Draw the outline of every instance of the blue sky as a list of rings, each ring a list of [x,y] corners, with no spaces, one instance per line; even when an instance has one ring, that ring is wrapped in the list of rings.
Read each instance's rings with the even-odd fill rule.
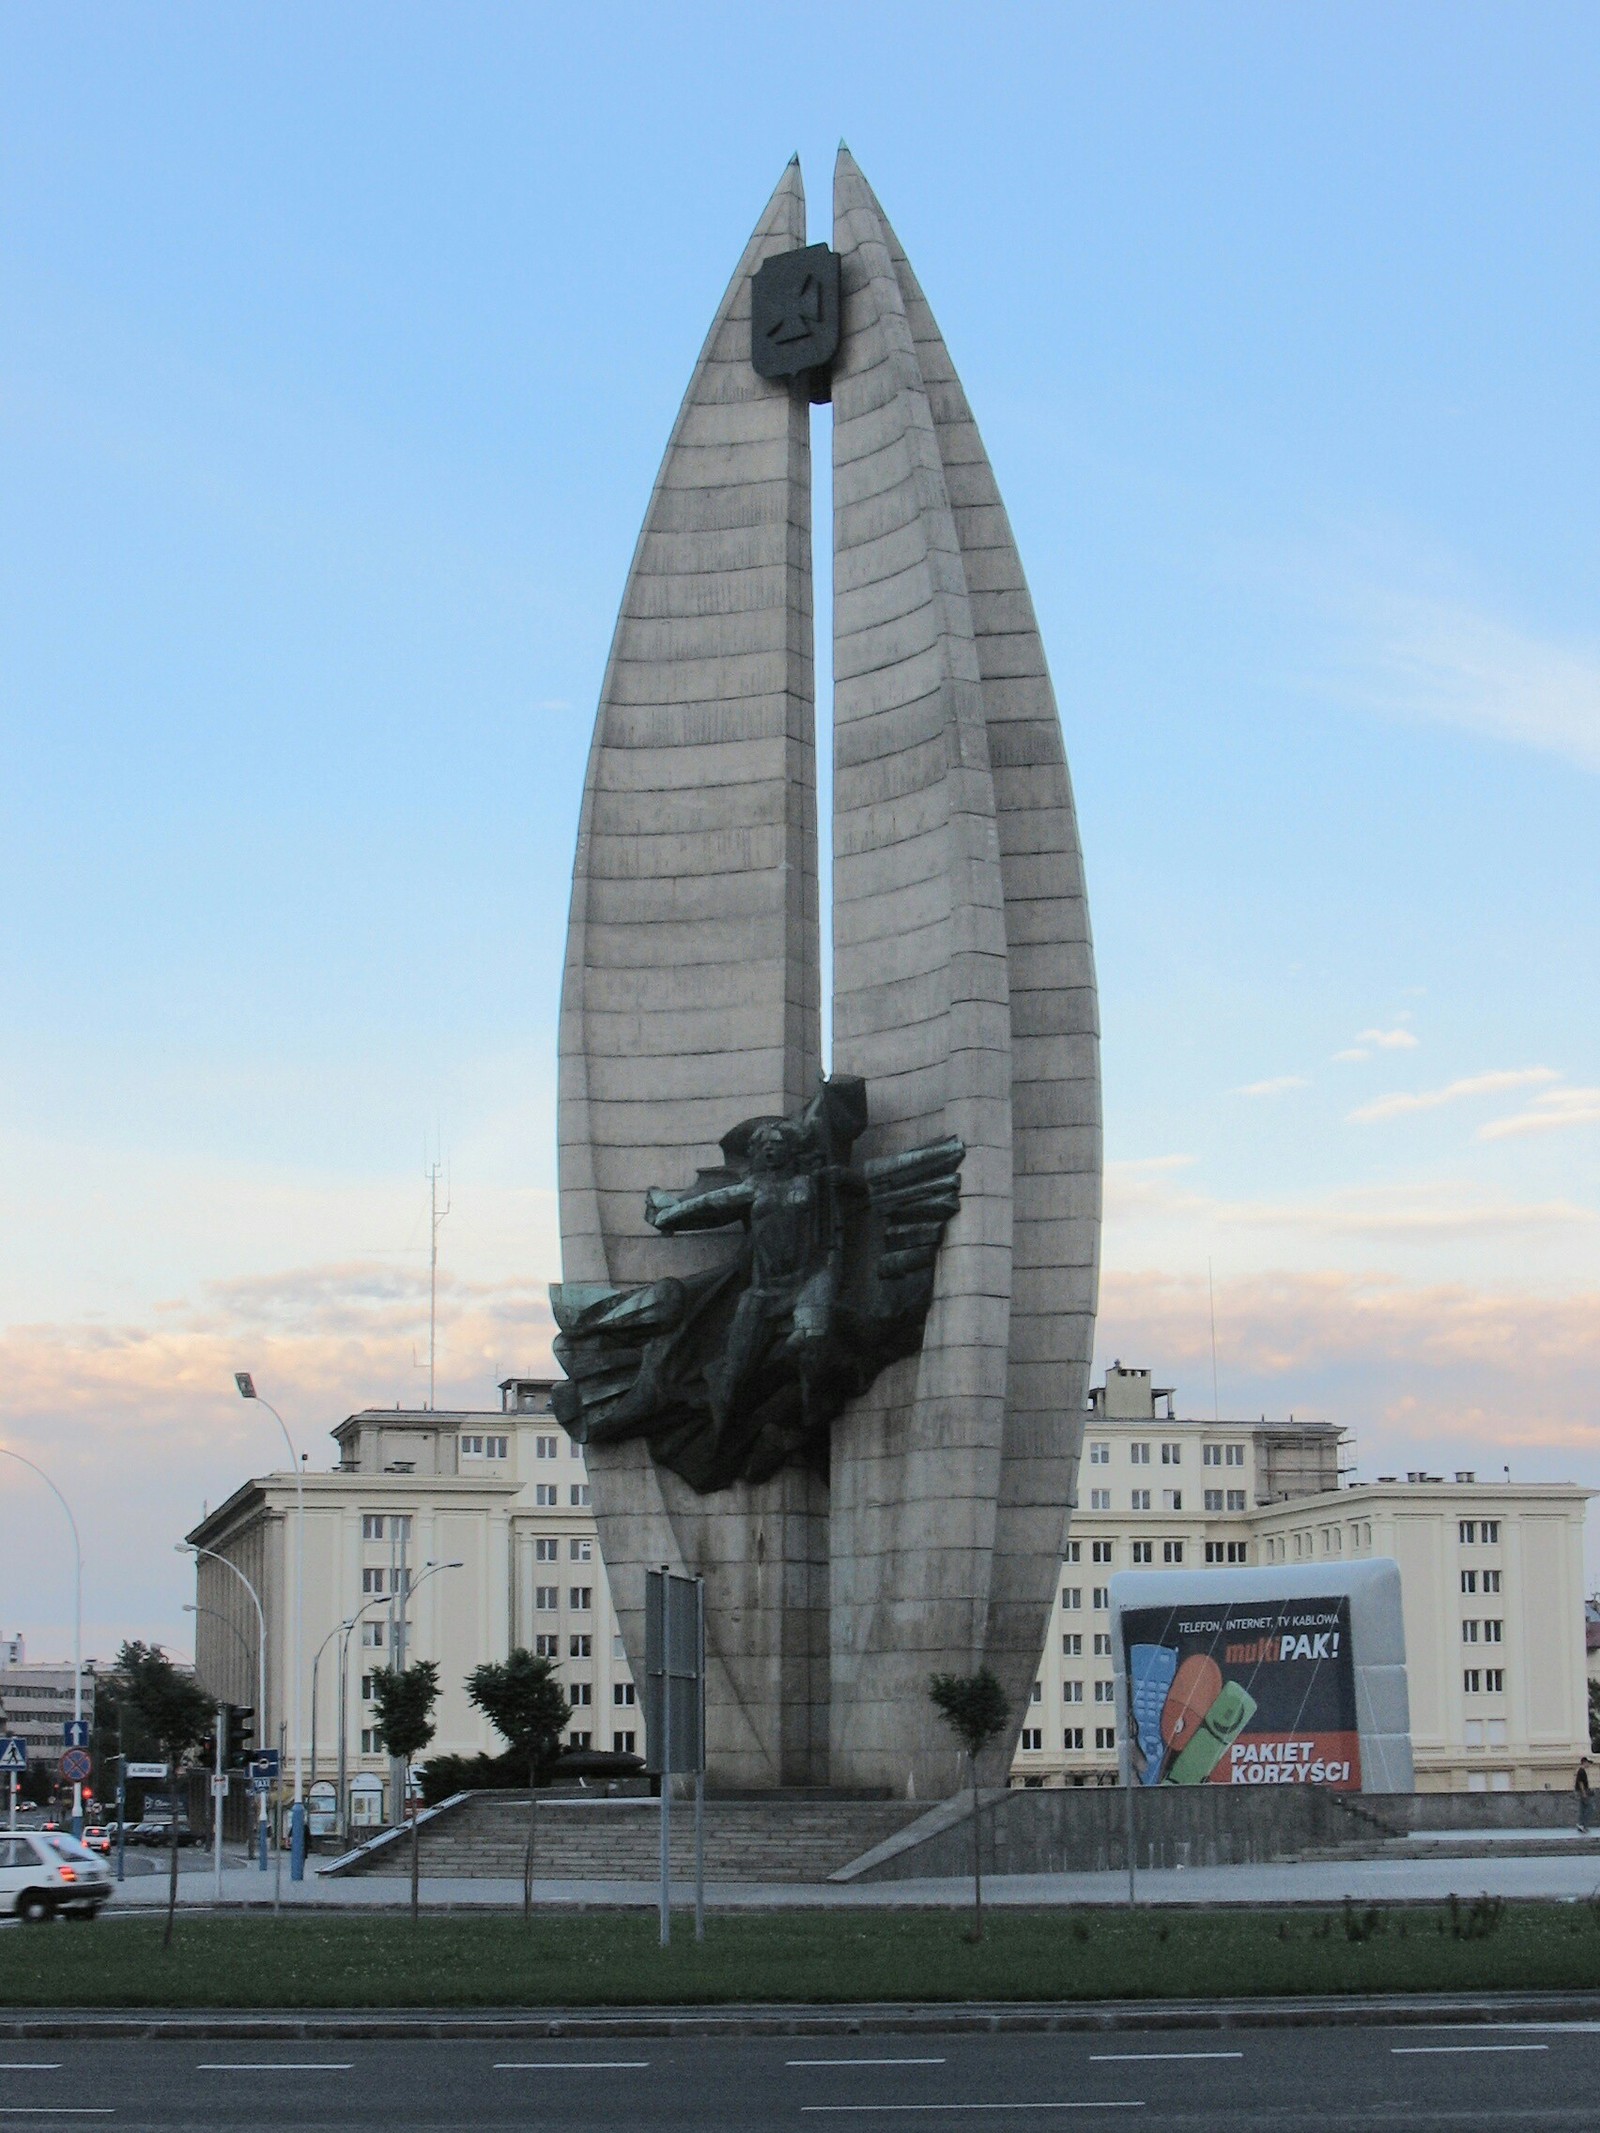
[[[1102,984],[1109,1167],[1102,1346],[1208,1399],[1207,1261],[1216,1287],[1223,1406],[1327,1414],[1357,1432],[1362,1470],[1467,1464],[1599,1483],[1600,767],[1600,420],[1593,388],[1600,309],[1600,28],[1591,9],[1542,6],[588,8],[11,5],[0,24],[0,643],[0,972],[1,1432],[56,1471],[94,1542],[93,1635],[183,1634],[181,1565],[148,1544],[272,1456],[229,1390],[236,1361],[279,1389],[316,1462],[349,1406],[416,1396],[425,1318],[426,1156],[441,1146],[452,1175],[441,1386],[471,1402],[547,1353],[555,997],[582,760],[621,580],[676,401],[727,275],[788,154],[800,149],[818,238],[842,133],[894,217],[964,376],[1014,521],[1050,650],[1082,816]],[[0,1514],[15,1575],[0,1616],[58,1645],[47,1520],[6,1484]]]

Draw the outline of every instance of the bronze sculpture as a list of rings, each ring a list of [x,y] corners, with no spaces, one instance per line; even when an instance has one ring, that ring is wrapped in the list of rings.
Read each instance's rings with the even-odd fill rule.
[[[867,1124],[866,1083],[855,1077],[821,1078],[812,1100],[797,1115],[748,1118],[721,1139],[724,1163],[681,1193],[654,1187],[646,1196],[646,1219],[662,1235],[737,1227],[744,1233],[725,1265],[622,1290],[578,1283],[552,1286],[557,1358],[569,1376],[554,1396],[555,1413],[575,1439],[593,1444],[644,1437],[654,1457],[703,1493],[769,1477],[791,1463],[827,1472],[829,1426],[849,1399],[866,1390],[886,1364],[919,1348],[940,1241],[959,1204],[963,1143],[954,1137],[856,1167],[850,1153]]]

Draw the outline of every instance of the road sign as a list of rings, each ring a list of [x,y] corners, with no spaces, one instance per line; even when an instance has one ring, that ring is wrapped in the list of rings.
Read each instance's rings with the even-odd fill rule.
[[[28,1762],[26,1741],[19,1737],[0,1737],[0,1771],[21,1771],[27,1768]]]
[[[71,1747],[60,1757],[59,1768],[62,1781],[71,1784],[78,1784],[88,1779],[92,1772],[92,1759],[87,1750],[80,1747]]]
[[[280,1766],[279,1750],[262,1750],[253,1755],[249,1766],[252,1777],[275,1779],[279,1776]]]
[[[63,1721],[63,1741],[66,1749],[86,1749],[90,1742],[90,1721],[80,1718]]]
[[[163,1762],[130,1762],[125,1765],[125,1776],[129,1779],[162,1779],[168,1775],[168,1765]]]
[[[249,1780],[250,1790],[252,1794],[259,1797],[264,1796],[270,1792],[273,1780],[270,1776],[252,1774]]]
[[[210,1783],[211,1794],[213,1798],[222,1799],[227,1797],[230,1789],[230,1781],[227,1774],[212,1776]]]

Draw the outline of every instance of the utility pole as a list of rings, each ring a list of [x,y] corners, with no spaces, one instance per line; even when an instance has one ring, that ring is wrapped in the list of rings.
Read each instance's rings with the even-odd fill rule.
[[[219,1903],[223,1893],[223,1818],[226,1795],[225,1757],[230,1705],[219,1704],[216,1717],[212,1790],[214,1873],[214,1893]]]
[[[437,1289],[439,1246],[439,1230],[450,1211],[450,1196],[447,1182],[445,1203],[441,1209],[439,1201],[441,1166],[436,1157],[426,1172],[430,1185],[430,1292],[427,1407],[430,1412],[435,1408]]]

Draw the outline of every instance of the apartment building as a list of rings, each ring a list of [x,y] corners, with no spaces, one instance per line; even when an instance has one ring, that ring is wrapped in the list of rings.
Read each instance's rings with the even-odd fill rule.
[[[570,1746],[641,1753],[642,1725],[599,1554],[582,1454],[549,1415],[550,1380],[504,1380],[498,1410],[369,1409],[351,1415],[333,1431],[340,1458],[332,1472],[306,1472],[301,1702],[307,1782],[334,1783],[339,1767],[340,1672],[344,1667],[345,1773],[353,1822],[383,1822],[394,1812],[371,1694],[373,1671],[393,1663],[434,1659],[441,1670],[433,1754],[497,1753],[505,1746],[466,1696],[467,1675],[519,1645],[556,1659],[571,1702]],[[257,1717],[257,1741],[293,1752],[292,1620],[297,1487],[291,1474],[272,1474],[247,1482],[189,1533],[197,1556],[197,1672],[208,1690],[234,1704],[256,1706],[258,1626],[247,1582],[260,1595],[265,1616],[267,1709]]]
[[[30,1767],[54,1768],[65,1747],[64,1723],[73,1718],[75,1709],[74,1671],[70,1664],[27,1664],[22,1637],[0,1639],[0,1733],[25,1741]],[[95,1662],[90,1660],[83,1665],[80,1714],[93,1725],[96,1684]]]
[[[1012,1783],[1033,1786],[1116,1782],[1115,1667],[1110,1632],[1108,1579],[1115,1568],[1221,1567],[1390,1555],[1400,1563],[1418,1789],[1526,1789],[1568,1783],[1587,1738],[1583,1611],[1583,1524],[1588,1492],[1572,1485],[1479,1484],[1471,1472],[1346,1483],[1344,1433],[1326,1422],[1194,1419],[1178,1416],[1174,1389],[1152,1385],[1150,1372],[1115,1364],[1091,1394],[1073,1515],[1054,1616],[1013,1766]]]

